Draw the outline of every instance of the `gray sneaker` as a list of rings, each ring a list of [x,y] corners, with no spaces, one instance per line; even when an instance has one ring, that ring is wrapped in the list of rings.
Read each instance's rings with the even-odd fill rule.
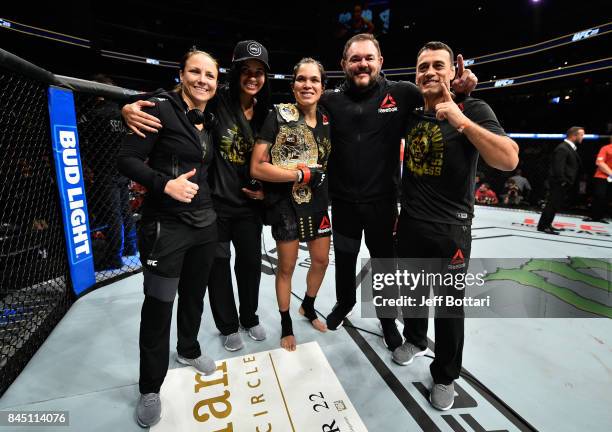
[[[393,361],[400,365],[406,365],[411,364],[415,357],[426,355],[425,354],[427,349],[422,350],[418,347],[408,342],[404,342],[401,346],[398,347],[393,351],[392,356]]]
[[[136,409],[136,418],[138,425],[144,428],[150,427],[158,423],[161,418],[161,401],[158,393],[147,393],[145,394],[141,394]]]
[[[231,352],[237,351],[243,348],[244,344],[240,335],[238,332],[227,335],[222,335],[224,348]]]
[[[194,359],[188,359],[177,354],[177,361],[182,364],[192,366],[201,373],[205,375],[210,375],[214,373],[216,369],[215,363],[213,359],[203,354],[199,357]]]
[[[262,325],[261,324],[257,324],[257,325],[247,329],[248,335],[254,340],[258,341],[262,341],[266,339],[266,332]]]
[[[455,394],[454,389],[454,381],[448,385],[438,384],[434,384],[434,385],[430,393],[429,399],[432,406],[437,409],[444,411],[449,409],[453,406]]]

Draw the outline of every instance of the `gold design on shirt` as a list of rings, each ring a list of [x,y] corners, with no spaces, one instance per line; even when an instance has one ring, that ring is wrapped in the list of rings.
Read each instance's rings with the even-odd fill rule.
[[[442,173],[444,150],[444,140],[439,125],[431,122],[421,121],[410,130],[406,138],[406,145],[405,164],[406,168],[416,176],[440,176]]]
[[[318,159],[319,163],[326,172],[327,169],[327,164],[331,150],[331,143],[328,137],[323,137],[320,142],[318,146]]]
[[[232,127],[227,129],[226,133],[221,138],[220,152],[224,159],[225,159],[236,165],[244,165],[247,160],[247,155],[250,149],[248,144],[244,137],[240,132],[237,125],[233,125]]]

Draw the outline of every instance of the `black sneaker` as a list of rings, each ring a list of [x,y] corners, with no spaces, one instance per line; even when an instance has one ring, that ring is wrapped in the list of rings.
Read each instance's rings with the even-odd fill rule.
[[[332,310],[326,319],[327,328],[332,331],[342,327],[344,320],[351,311],[352,313],[352,307],[348,308],[344,307],[341,307],[339,303],[336,303]]]
[[[559,230],[554,229],[554,228],[549,226],[549,227],[538,228],[536,229],[540,232],[543,232],[549,234],[555,235],[559,235]]]

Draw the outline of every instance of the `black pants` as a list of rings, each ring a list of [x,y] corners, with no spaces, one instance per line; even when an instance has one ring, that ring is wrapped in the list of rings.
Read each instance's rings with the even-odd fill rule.
[[[194,228],[177,221],[167,222],[153,222],[142,223],[138,236],[143,268],[145,300],[142,307],[140,329],[140,371],[139,388],[141,393],[158,393],[168,370],[170,331],[174,298],[178,290],[177,328],[178,338],[177,353],[186,358],[197,358],[202,354],[197,338],[202,316],[204,295],[217,244],[216,224],[203,228]]]
[[[592,218],[597,220],[601,220],[605,217],[609,201],[608,197],[610,189],[612,190],[611,184],[606,179],[598,178],[593,178],[592,208]]]
[[[557,212],[560,211],[571,189],[570,185],[561,186],[561,183],[551,181],[550,188],[549,198],[538,223],[538,229],[542,229],[551,226]]]
[[[363,231],[366,245],[372,258],[391,258],[395,257],[393,230],[397,215],[397,204],[395,198],[391,198],[365,203],[352,203],[333,198],[332,203],[332,222],[335,265],[336,298],[340,307],[347,313],[356,303],[356,265]]]
[[[211,307],[216,326],[223,336],[237,332],[240,324],[247,329],[260,323],[257,315],[259,290],[261,271],[261,243],[262,223],[260,217],[254,213],[250,215],[234,216],[218,216],[217,222],[219,239],[214,265],[209,278],[208,286]],[[237,284],[239,303],[239,315],[236,309],[230,266],[231,251],[229,242],[233,242],[236,255],[234,268]]]
[[[400,215],[398,227],[398,257],[403,258],[435,258],[434,262],[439,263],[437,269],[432,266],[426,270],[432,272],[438,272],[442,274],[465,272],[469,264],[471,248],[471,230],[469,226],[455,225],[430,222],[409,218],[403,211]],[[454,317],[440,317],[437,312],[434,320],[435,330],[435,357],[430,366],[430,371],[435,384],[449,384],[459,377],[462,363],[462,354],[464,342],[464,326],[463,307],[450,311]],[[417,318],[405,318],[403,333],[407,341],[422,349],[428,348],[427,339],[428,319],[425,315]],[[451,288],[455,298],[463,298],[465,290],[458,290]],[[451,262],[455,263],[452,270],[448,270]],[[457,259],[459,249],[463,259]],[[465,265],[461,267],[461,260]]]

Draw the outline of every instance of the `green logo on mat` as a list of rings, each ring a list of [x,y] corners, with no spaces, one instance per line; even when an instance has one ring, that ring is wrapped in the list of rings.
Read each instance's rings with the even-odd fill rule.
[[[612,307],[584,296],[567,287],[554,284],[546,277],[537,272],[545,272],[554,274],[567,280],[569,286],[573,282],[579,282],[604,291],[611,295],[612,291],[612,282],[610,276],[612,272],[612,261],[604,259],[580,258],[570,257],[568,262],[543,259],[531,259],[516,269],[507,269],[499,268],[493,273],[488,274],[485,278],[486,281],[501,280],[513,281],[520,284],[533,287],[542,290],[564,302],[589,313],[605,317],[612,318]],[[608,277],[599,277],[579,270],[593,270],[595,269],[603,270]]]

